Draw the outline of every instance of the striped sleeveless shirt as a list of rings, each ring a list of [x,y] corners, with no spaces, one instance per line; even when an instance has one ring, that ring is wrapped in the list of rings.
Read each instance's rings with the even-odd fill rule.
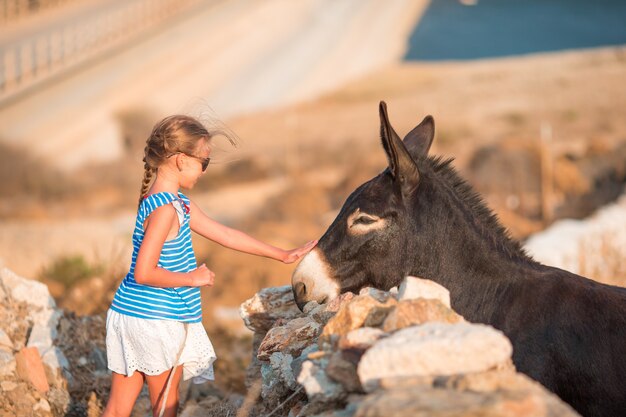
[[[177,287],[167,288],[138,284],[134,278],[134,271],[138,252],[144,237],[144,221],[155,209],[164,205],[173,203],[181,220],[178,234],[175,238],[164,243],[157,266],[173,272],[188,272],[198,268],[192,245],[191,237],[189,208],[190,200],[179,191],[178,196],[169,192],[160,192],[148,196],[141,202],[138,212],[132,239],[133,243],[133,251],[130,269],[118,288],[112,302],[111,309],[119,313],[135,317],[149,319],[161,319],[192,323],[201,321],[202,317],[200,287]]]

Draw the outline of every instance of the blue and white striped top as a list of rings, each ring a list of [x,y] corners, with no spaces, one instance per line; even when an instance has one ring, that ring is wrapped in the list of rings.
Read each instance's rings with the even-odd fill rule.
[[[196,287],[179,287],[165,288],[139,284],[134,280],[134,271],[138,252],[144,237],[144,231],[143,226],[146,219],[155,209],[166,204],[178,202],[182,208],[182,217],[178,234],[175,238],[164,243],[157,266],[175,272],[188,272],[197,268],[196,258],[193,250],[191,237],[189,208],[190,200],[179,191],[178,196],[169,192],[160,192],[147,196],[139,206],[133,237],[133,251],[130,269],[118,288],[112,302],[111,309],[119,313],[141,318],[152,319],[162,319],[193,323],[201,321],[202,317],[200,289]]]

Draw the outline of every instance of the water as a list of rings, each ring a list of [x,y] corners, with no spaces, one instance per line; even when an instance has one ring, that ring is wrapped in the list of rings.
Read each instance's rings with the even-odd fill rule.
[[[462,5],[458,0],[433,0],[410,37],[410,45],[404,60],[434,61],[439,60],[464,60],[562,50],[626,44],[626,0],[478,0],[475,6]]]

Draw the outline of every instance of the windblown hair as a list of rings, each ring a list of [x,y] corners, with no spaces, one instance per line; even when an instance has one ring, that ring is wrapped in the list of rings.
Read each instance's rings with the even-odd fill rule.
[[[160,165],[164,163],[169,156],[178,153],[182,153],[193,155],[197,149],[198,143],[202,140],[208,141],[213,137],[219,135],[224,136],[234,145],[234,141],[230,133],[225,129],[220,128],[209,130],[199,121],[192,117],[184,115],[173,115],[165,118],[158,122],[153,128],[151,133],[146,142],[146,146],[144,150],[144,174],[140,190],[139,205],[148,191],[149,186]]]

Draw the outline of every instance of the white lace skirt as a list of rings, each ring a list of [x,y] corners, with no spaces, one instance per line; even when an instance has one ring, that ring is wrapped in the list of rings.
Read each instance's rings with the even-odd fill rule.
[[[193,383],[200,383],[214,379],[213,363],[216,358],[215,352],[202,323],[189,323],[186,338],[184,323],[170,320],[143,319],[122,314],[109,309],[107,313],[106,326],[106,340],[108,368],[117,373],[129,376],[137,370],[147,375],[157,375],[172,369],[184,342],[184,347],[177,365],[183,365],[183,379],[187,380],[191,378]]]

